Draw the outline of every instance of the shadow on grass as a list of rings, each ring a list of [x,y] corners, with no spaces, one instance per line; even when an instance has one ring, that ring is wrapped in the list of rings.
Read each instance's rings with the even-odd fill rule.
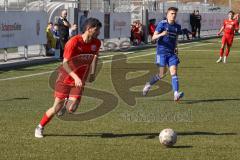
[[[183,100],[183,102],[187,103],[185,104],[189,104],[204,103],[219,102],[234,101],[240,101],[240,99],[236,98],[232,98],[226,99],[228,98],[224,98],[222,99],[212,99],[198,100]]]
[[[183,66],[180,68],[191,69],[198,69],[203,68],[205,67],[199,66]]]
[[[165,147],[168,148],[180,149],[187,148],[193,148],[193,146],[173,146],[171,147]]]
[[[145,137],[145,139],[153,139],[158,137],[159,135],[159,133],[129,133],[123,134],[105,133],[89,133],[85,134],[46,134],[46,136],[53,136],[59,137],[57,136],[68,137],[86,137],[90,138],[92,137],[109,138],[121,138],[138,137]],[[237,135],[237,133],[223,133],[205,132],[201,132],[195,131],[197,132],[177,132],[178,136],[226,136]]]
[[[210,99],[196,100],[181,100],[180,99],[179,104],[183,103],[181,104],[190,104],[205,103],[210,103],[219,102],[234,101],[240,101],[240,99],[238,98],[225,98],[221,99]],[[161,101],[172,102],[172,100],[159,100]]]
[[[16,98],[4,99],[1,100],[0,98],[0,101],[9,101],[22,100],[27,100],[31,99],[26,97],[22,97],[20,98]]]

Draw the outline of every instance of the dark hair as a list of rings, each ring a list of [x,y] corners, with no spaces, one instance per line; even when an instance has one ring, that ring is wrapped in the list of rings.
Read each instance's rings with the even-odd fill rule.
[[[55,26],[59,26],[56,22],[54,25]]]
[[[227,14],[232,13],[234,16],[235,12],[231,10],[232,11],[227,12],[229,13]]]
[[[196,12],[199,12],[199,10],[196,10]]]
[[[174,7],[169,7],[171,8],[168,8],[167,12],[172,11],[178,12],[178,8]]]
[[[83,25],[83,32],[85,32],[87,28],[87,27],[94,28],[94,27],[101,28],[102,26],[102,24],[98,19],[94,18],[88,18]]]
[[[53,23],[52,22],[48,22],[48,25],[51,25],[49,24],[53,25]]]

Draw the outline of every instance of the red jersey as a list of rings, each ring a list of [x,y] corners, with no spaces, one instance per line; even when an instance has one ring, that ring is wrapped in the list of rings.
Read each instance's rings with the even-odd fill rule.
[[[237,31],[239,28],[238,22],[235,20],[224,20],[224,25],[223,23],[224,31],[225,35],[234,35],[236,29]]]
[[[66,43],[64,50],[64,58],[68,60],[68,64],[71,69],[74,73],[78,75],[80,79],[84,82],[88,74],[89,68],[95,55],[98,55],[99,50],[101,45],[101,41],[98,39],[92,39],[90,43],[85,43],[83,40],[82,35],[77,35],[73,37]],[[57,81],[62,81],[62,82],[67,84],[74,85],[74,80],[66,71],[63,67],[60,67],[59,71],[59,75]]]

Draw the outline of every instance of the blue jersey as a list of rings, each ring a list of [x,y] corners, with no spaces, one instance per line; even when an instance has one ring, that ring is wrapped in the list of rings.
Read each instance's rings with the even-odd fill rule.
[[[168,23],[167,20],[161,20],[163,21],[159,22],[157,26],[155,31],[159,33],[162,33],[163,31],[167,31],[168,33],[169,34],[159,38],[157,42],[157,54],[174,54],[177,42],[177,39],[178,35],[182,33],[181,28],[182,27],[178,24],[177,23],[171,24]]]

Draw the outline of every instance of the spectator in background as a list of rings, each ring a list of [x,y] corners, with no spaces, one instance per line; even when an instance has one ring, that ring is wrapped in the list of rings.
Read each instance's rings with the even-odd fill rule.
[[[149,35],[152,42],[152,37],[154,33],[156,28],[155,23],[156,23],[156,19],[150,19],[149,21],[149,25],[148,30],[149,28]]]
[[[79,25],[80,29],[80,33],[84,32],[83,31],[84,26],[83,26],[88,16],[88,11],[85,10],[83,13],[83,14],[80,18]]]
[[[196,13],[195,17],[196,23],[196,33],[198,33],[198,38],[200,38],[201,26],[201,21],[202,19],[200,13],[199,15],[199,10],[197,10]]]
[[[60,57],[60,36],[58,24],[54,24],[53,33],[53,35],[56,41],[55,54],[54,53],[55,58],[59,59]]]
[[[193,38],[196,38],[196,24],[195,13],[195,9],[190,15],[190,22],[192,33]]]
[[[49,56],[54,55],[55,50],[56,46],[56,41],[53,35],[53,23],[51,22],[49,22],[47,27],[46,30],[47,41],[46,50],[46,54]]]
[[[77,35],[77,28],[78,30],[77,24],[73,24],[69,30],[69,36],[70,38],[76,35]]]
[[[60,36],[58,24],[54,24],[53,33],[53,35],[56,40],[56,49],[60,49]]]
[[[60,37],[60,57],[62,60],[63,56],[64,50],[65,45],[67,42],[69,38],[69,30],[70,24],[67,19],[67,12],[68,11],[64,10],[61,13],[61,15],[58,20],[59,31]]]
[[[139,33],[137,34],[139,34],[141,38],[139,40],[140,44],[143,42],[144,38],[144,27],[142,23],[138,20],[137,22],[137,26],[139,29]]]
[[[132,39],[131,37],[133,44],[134,45],[139,45],[141,44],[143,31],[142,28],[140,21],[134,21],[131,30]]]

